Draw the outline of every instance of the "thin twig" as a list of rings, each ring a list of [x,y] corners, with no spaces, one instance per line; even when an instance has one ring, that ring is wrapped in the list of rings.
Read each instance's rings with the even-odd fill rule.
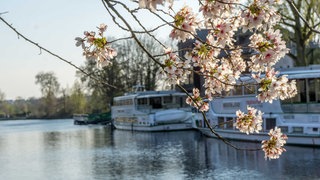
[[[49,50],[35,42],[25,36],[19,32],[11,25],[5,20],[0,16],[0,20],[4,23],[12,30],[19,36],[17,37],[21,37],[28,42],[32,44],[40,49],[40,53],[38,54],[42,54],[42,50],[55,57],[68,64],[72,66],[76,69],[78,70],[87,76],[91,77],[93,79],[98,82],[100,82],[108,86],[116,89],[116,87],[105,82],[103,82],[95,77],[92,76],[86,72],[82,69],[75,65],[71,62],[65,59]]]
[[[106,4],[108,8],[107,9],[110,15],[111,15],[111,12],[109,11],[109,7],[111,11],[112,10],[127,27],[131,33],[131,35],[132,37],[143,51],[146,52],[146,53],[148,56],[149,57],[156,63],[162,67],[163,67],[163,64],[159,62],[159,61],[155,59],[153,55],[144,47],[137,37],[135,33],[134,33],[132,28],[126,20],[114,7],[109,1],[110,0],[103,0]],[[113,20],[115,20],[115,18],[113,15]]]
[[[287,0],[287,1],[293,8],[297,14],[300,18],[312,32],[320,34],[320,31],[315,29],[313,28],[315,27],[311,27],[311,26],[308,22],[301,14],[294,4],[292,0]]]

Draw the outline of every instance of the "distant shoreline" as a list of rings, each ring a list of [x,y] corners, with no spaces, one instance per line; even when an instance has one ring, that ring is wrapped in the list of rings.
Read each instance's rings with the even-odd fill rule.
[[[0,118],[0,121],[4,121],[19,120],[58,120],[73,119],[71,118]]]

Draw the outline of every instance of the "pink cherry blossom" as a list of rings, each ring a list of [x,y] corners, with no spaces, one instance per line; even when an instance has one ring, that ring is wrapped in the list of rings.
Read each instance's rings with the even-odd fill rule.
[[[195,14],[193,13],[191,8],[187,6],[185,6],[175,15],[174,20],[174,24],[176,28],[175,28],[171,31],[170,36],[173,39],[177,39],[183,41],[193,38],[196,33],[196,29],[199,27],[200,23]]]
[[[110,64],[111,62],[110,60],[114,58],[117,54],[117,51],[109,46],[109,44],[103,34],[106,31],[107,27],[105,24],[101,24],[98,28],[97,26],[98,32],[98,37],[97,37],[95,32],[91,31],[92,32],[85,31],[84,34],[85,38],[82,38],[78,37],[74,39],[78,42],[76,42],[76,46],[81,46],[83,50],[83,55],[89,60],[93,60],[97,62],[97,66],[100,67],[106,66]]]
[[[193,88],[193,95],[191,97],[187,97],[186,102],[188,104],[194,107],[200,111],[205,112],[209,110],[209,104],[208,102],[204,102],[202,98],[200,97],[200,93],[199,89],[195,88]]]
[[[158,5],[162,5],[166,2],[170,2],[171,4],[172,0],[139,0],[139,7],[142,8],[146,8],[152,10],[150,11],[155,11],[157,6]]]
[[[255,72],[263,72],[267,66],[269,68],[273,66],[283,57],[284,57],[288,50],[286,47],[285,42],[281,40],[281,35],[279,30],[275,30],[270,29],[263,34],[253,34],[250,38],[250,44],[249,46],[255,49],[258,53],[258,54],[252,56],[251,59],[250,65],[252,68],[251,70]]]
[[[271,137],[270,138],[269,140],[263,140],[262,143],[262,149],[265,153],[265,159],[277,159],[282,153],[286,151],[283,147],[286,143],[287,138],[288,139],[286,135],[282,133],[280,128],[275,127],[275,129],[271,129],[269,133],[267,134]]]
[[[207,0],[202,0],[202,4],[204,4],[200,7],[199,11],[203,13],[203,16],[207,17],[208,19],[211,18],[220,18],[229,17],[233,12],[234,14],[235,6],[235,5],[231,3],[237,3],[240,1],[238,0],[223,0],[219,1]]]
[[[253,132],[259,133],[262,129],[262,112],[255,109],[256,108],[250,107],[248,105],[247,109],[248,113],[246,114],[239,110],[236,112],[237,118],[236,123],[234,124],[238,130],[239,129],[242,132],[244,132],[249,135],[249,133],[255,133]]]
[[[182,61],[176,53],[172,52],[171,48],[168,48],[164,50],[168,57],[163,61],[164,67],[162,73],[163,76],[167,78],[171,85],[172,84],[179,84],[187,79],[187,75],[191,73],[190,72],[188,69],[190,69],[190,62],[187,60]]]
[[[257,97],[259,101],[264,102],[268,102],[272,103],[273,100],[278,99],[285,99],[293,97],[297,94],[296,84],[295,80],[289,81],[286,75],[283,75],[279,77],[276,76],[280,73],[279,72],[274,70],[275,69],[266,68],[265,76],[263,77],[262,78],[260,74],[254,74],[253,77],[260,85],[260,88],[258,89],[259,93]]]

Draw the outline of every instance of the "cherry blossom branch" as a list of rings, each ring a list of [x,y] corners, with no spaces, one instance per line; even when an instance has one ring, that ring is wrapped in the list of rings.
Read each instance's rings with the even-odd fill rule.
[[[127,37],[119,38],[114,40],[108,41],[110,43],[114,43],[119,41],[128,40],[132,39],[132,36]]]
[[[226,144],[233,148],[237,150],[242,150],[253,151],[257,151],[262,149],[260,148],[252,148],[254,149],[248,148],[241,148],[236,146],[229,141],[223,137],[218,133],[212,127],[206,116],[205,112],[201,111],[200,111],[205,122],[207,126],[210,130],[215,136]],[[187,92],[185,88],[184,88],[179,84],[176,85],[188,96],[188,97],[192,99],[192,100],[196,105],[198,109],[201,109],[201,107],[197,104],[195,98],[191,96],[189,92]]]
[[[229,92],[237,86],[260,85],[259,92],[257,96],[260,102],[271,102],[275,99],[283,99],[290,98],[297,94],[294,80],[290,82],[284,74],[279,78],[273,66],[288,52],[279,30],[274,30],[274,27],[281,19],[274,6],[283,2],[279,1],[257,0],[250,2],[248,6],[239,5],[240,0],[234,0],[227,4],[223,0],[215,1],[198,0],[200,4],[199,12],[203,12],[201,20],[190,6],[186,5],[175,14],[173,7],[173,0],[144,0],[134,1],[138,7],[131,9],[124,3],[114,0],[104,0],[103,3],[115,24],[131,34],[130,38],[134,39],[138,45],[148,56],[153,61],[162,68],[161,74],[165,75],[168,82],[178,87],[188,95],[186,102],[200,111],[207,126],[216,137],[236,149],[241,149],[233,145],[218,134],[211,126],[205,112],[209,110],[209,103],[200,96],[200,90],[195,87],[190,95],[180,84],[186,81],[191,72],[201,75],[204,81],[203,85],[206,99],[211,100],[219,95],[223,96],[223,92]],[[193,47],[182,58],[170,48],[165,49],[165,53],[158,55],[151,54],[136,36],[140,32],[156,38],[145,27],[135,15],[142,8],[147,9],[168,26],[173,28],[169,36],[173,39],[184,42],[190,39],[194,40]],[[94,32],[88,33],[84,39],[78,39],[79,44],[86,42],[92,45],[94,51],[88,53],[94,53],[94,58],[103,65],[109,65],[108,61],[116,55],[115,50],[111,48],[105,38],[101,36],[106,27],[105,25],[100,25],[100,37],[96,37]],[[262,128],[262,113],[254,108],[247,106],[248,115],[240,111],[236,112],[237,119],[236,128],[245,133],[259,132]],[[262,141],[262,149],[265,153],[265,158],[273,159],[278,158],[284,150],[283,146],[286,142],[286,138],[278,127],[269,131],[270,140]],[[234,37],[239,30],[243,32],[250,31],[249,45],[237,44]],[[125,9],[144,31],[135,31],[127,19],[121,14],[117,8]],[[251,48],[256,52],[246,59],[241,51],[245,48]],[[199,37],[197,30],[205,28],[209,30],[205,40]],[[157,7],[170,2],[168,14]],[[169,16],[174,20],[170,23],[162,16],[164,14]],[[155,58],[166,56],[164,61]],[[244,78],[249,75],[248,82]],[[171,10],[175,15],[170,15]]]
[[[22,34],[18,31],[4,19],[0,16],[0,20],[12,30],[19,36],[17,37],[21,37],[28,42],[37,47],[40,49],[40,55],[42,50],[53,56],[66,63],[70,65],[84,74],[89,77],[90,77],[96,81],[106,85],[108,86],[116,89],[116,87],[105,82],[101,82],[101,80],[100,80],[86,72],[82,69],[77,66],[70,61],[67,60],[56,54],[42,46],[28,38]]]
[[[135,33],[134,33],[132,28],[122,15],[119,13],[109,1],[110,0],[104,0],[107,6],[118,16],[127,27],[131,33],[132,36],[140,47],[141,48],[142,48],[145,53],[146,51],[146,53],[148,56],[149,57],[155,62],[162,67],[163,67],[163,64],[161,63],[153,57],[153,56],[142,44],[136,36]]]
[[[154,29],[150,31],[147,30],[140,21],[127,6],[123,3],[116,1],[111,1],[114,2],[123,6],[123,8],[127,10],[139,25],[144,31],[143,32],[147,34],[151,37],[163,47],[166,48],[166,46],[153,35],[150,32],[154,31],[161,27],[162,26],[159,26]],[[102,0],[103,4],[105,2]]]
[[[105,8],[111,16],[113,20],[113,21],[118,27],[127,32],[130,32],[130,30],[124,27],[117,22],[116,19],[108,9],[104,1],[105,0],[101,0]],[[142,34],[147,32],[149,33],[153,32],[166,25],[167,24],[161,24],[154,28],[146,31],[141,31],[135,30],[131,31],[137,34]],[[133,11],[128,9],[128,12],[132,14],[134,12],[140,9],[138,7],[138,9]],[[113,2],[117,3],[116,4],[120,2],[116,1],[111,1]]]

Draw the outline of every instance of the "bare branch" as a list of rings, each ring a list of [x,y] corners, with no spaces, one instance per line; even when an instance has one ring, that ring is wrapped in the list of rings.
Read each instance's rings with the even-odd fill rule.
[[[153,57],[153,56],[141,43],[134,32],[133,31],[132,27],[129,24],[125,19],[125,18],[120,15],[120,14],[114,7],[110,2],[109,0],[104,0],[104,1],[108,7],[110,7],[108,8],[107,8],[109,13],[112,13],[109,10],[109,8],[119,17],[122,21],[127,27],[131,33],[131,34],[133,38],[141,48],[145,51],[148,56],[149,57],[155,62],[162,67],[163,67],[163,64],[158,61],[158,60]]]
[[[7,11],[3,12],[2,13],[1,11],[0,16],[3,14],[10,13]]]
[[[53,56],[70,65],[84,74],[90,77],[98,82],[100,82],[110,87],[115,88],[117,88],[116,87],[105,82],[101,82],[100,80],[95,77],[92,76],[86,72],[82,69],[75,65],[71,62],[54,53],[42,46],[28,38],[19,32],[11,25],[5,20],[0,16],[0,20],[4,23],[20,37],[21,37],[28,42],[32,44],[40,49],[40,54],[42,54],[42,50]]]
[[[309,24],[308,22],[301,14],[294,3],[293,0],[287,0],[287,1],[293,8],[298,15],[299,17],[306,25],[312,32],[320,34],[320,31],[315,29],[315,28],[310,25]]]

